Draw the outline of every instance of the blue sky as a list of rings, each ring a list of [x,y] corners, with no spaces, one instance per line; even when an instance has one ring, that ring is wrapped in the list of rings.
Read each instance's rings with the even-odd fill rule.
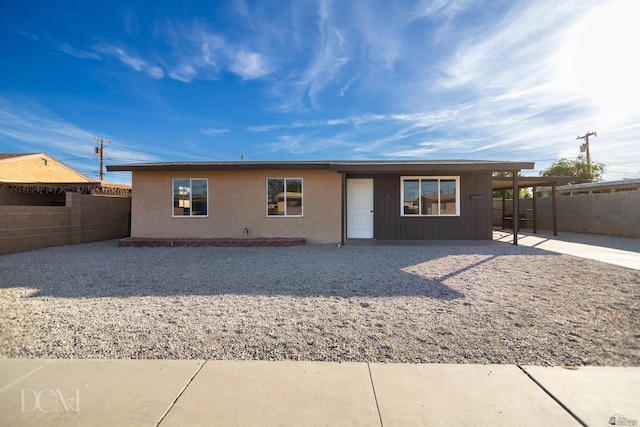
[[[576,158],[580,151],[577,136],[596,130],[599,136],[590,140],[592,160],[607,164],[607,179],[640,178],[640,69],[638,54],[640,1],[556,0],[302,1],[127,1],[64,2],[0,0],[0,152],[46,152],[96,179],[100,165],[94,158],[94,136],[113,140],[106,148],[107,164],[166,161],[234,161],[243,155],[247,160],[466,159],[536,161],[536,169],[524,175],[536,175],[560,157]],[[105,173],[107,182],[131,182],[127,173]]]

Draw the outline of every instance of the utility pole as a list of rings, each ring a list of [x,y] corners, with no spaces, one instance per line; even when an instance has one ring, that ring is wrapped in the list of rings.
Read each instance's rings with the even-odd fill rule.
[[[100,169],[99,176],[101,183],[103,180],[103,171],[104,149],[104,143],[111,143],[111,141],[103,138],[94,137],[93,139],[101,144],[97,147],[95,147],[95,154],[100,156],[99,157],[100,163]]]
[[[577,139],[586,141],[580,146],[580,152],[582,153],[586,152],[587,168],[589,179],[592,179],[591,174],[591,164],[590,159],[589,142],[589,138],[590,136],[597,137],[597,133],[595,131],[593,132],[588,132],[584,135],[582,136],[578,136]]]

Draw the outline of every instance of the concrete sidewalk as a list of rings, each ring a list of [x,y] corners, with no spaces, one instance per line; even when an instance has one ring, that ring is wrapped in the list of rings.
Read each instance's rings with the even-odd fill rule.
[[[0,426],[58,425],[73,426],[157,426],[346,425],[378,426],[411,425],[582,425],[605,426],[617,419],[619,425],[636,425],[640,418],[640,367],[589,367],[573,368],[502,365],[393,364],[365,363],[170,360],[75,360],[1,359],[0,364]]]
[[[576,256],[621,266],[633,269],[640,270],[640,239],[636,239],[611,236],[563,232],[559,232],[559,236],[553,236],[552,231],[543,230],[535,234],[527,231],[518,233],[518,244],[522,246],[533,247],[544,250]],[[512,243],[513,235],[511,231],[493,230],[493,241]]]

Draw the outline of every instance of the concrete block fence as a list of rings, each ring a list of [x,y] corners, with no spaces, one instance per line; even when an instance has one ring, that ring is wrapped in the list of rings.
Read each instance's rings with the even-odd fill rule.
[[[640,191],[624,191],[615,193],[591,194],[581,194],[568,196],[560,195],[556,198],[557,207],[558,230],[569,232],[607,235],[631,238],[640,238]],[[536,198],[537,228],[543,230],[553,230],[552,213],[552,198],[540,198]],[[533,224],[533,199],[521,199],[519,203],[521,223],[519,224],[520,228],[531,229]],[[493,204],[494,208],[493,225],[498,227],[502,226],[502,199],[495,198]],[[512,200],[505,201],[507,215],[511,217],[512,209]],[[507,224],[507,228],[511,228],[511,224]]]
[[[127,197],[113,197],[85,195],[78,193],[66,193],[65,206],[23,206],[6,205],[0,206],[0,255],[49,247],[116,239],[129,236],[131,207],[131,199]]]

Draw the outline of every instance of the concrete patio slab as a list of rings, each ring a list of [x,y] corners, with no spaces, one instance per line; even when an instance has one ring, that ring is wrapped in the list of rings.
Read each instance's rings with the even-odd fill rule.
[[[370,364],[371,374],[384,427],[399,425],[464,425],[521,426],[580,425],[576,420],[541,389],[515,365],[461,365],[439,364],[418,365],[412,364],[376,364]]]
[[[543,230],[536,234],[521,231],[518,235],[518,244],[522,246],[533,247],[544,250],[566,254],[607,263],[633,269],[640,270],[640,239],[633,239],[614,236],[581,234],[577,233],[562,232],[555,236],[547,230]],[[494,230],[492,240],[500,242],[511,243],[514,235],[510,232]]]
[[[208,361],[159,426],[207,426],[214,425],[235,426],[308,425],[328,425],[371,426],[380,425],[367,364],[363,363],[283,362],[256,361]]]
[[[129,425],[134,426],[153,426],[160,420],[203,363],[202,361],[134,360],[62,360],[46,361],[5,359],[0,362],[3,372],[16,372],[2,375],[10,379],[41,363],[45,365],[0,391],[0,426],[51,425],[80,426],[98,425],[103,426]]]
[[[617,417],[618,425],[640,425],[640,367],[580,367],[576,369],[569,369],[557,367],[524,366],[525,371],[529,374],[587,425],[592,426],[607,426],[611,417]],[[626,419],[629,423],[622,422],[622,418]]]

